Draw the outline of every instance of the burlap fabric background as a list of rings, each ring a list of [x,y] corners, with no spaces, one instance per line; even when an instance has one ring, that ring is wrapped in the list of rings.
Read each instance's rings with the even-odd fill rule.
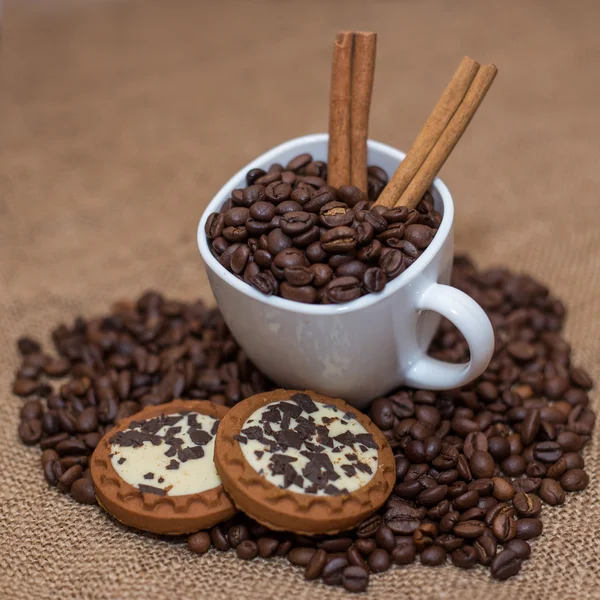
[[[600,379],[599,151],[600,46],[596,30],[600,15],[598,0],[553,2],[336,1],[306,2],[77,2],[73,0],[26,1],[5,5],[0,108],[0,596],[15,599],[62,598],[341,598],[344,591],[306,582],[285,560],[245,562],[213,552],[201,558],[188,553],[183,541],[166,541],[124,530],[95,507],[81,506],[47,487],[38,464],[39,450],[26,448],[17,441],[16,427],[21,401],[10,394],[17,336],[26,332],[45,339],[56,322],[103,311],[115,298],[134,295],[151,286],[185,299],[211,296],[195,244],[195,226],[206,203],[232,171],[273,145],[291,137],[326,129],[331,43],[337,28],[373,29],[380,33],[371,136],[406,149],[464,53],[499,65],[500,74],[480,113],[442,173],[457,202],[457,248],[471,252],[481,265],[506,264],[545,280],[570,308],[567,331],[578,361]],[[597,438],[586,452],[591,487],[556,510],[544,509],[544,534],[519,576],[505,583],[493,582],[483,568],[464,573],[454,568],[397,568],[371,580],[369,598],[600,598],[600,460]]]

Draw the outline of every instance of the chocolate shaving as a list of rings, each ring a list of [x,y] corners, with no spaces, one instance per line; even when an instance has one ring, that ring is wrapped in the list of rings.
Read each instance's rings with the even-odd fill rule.
[[[172,459],[169,464],[170,465],[166,466],[166,470],[175,470],[179,469],[179,465],[180,465],[179,461]]]
[[[154,477],[154,473],[150,472],[148,473],[147,473],[142,477],[147,480],[152,480]]]
[[[160,488],[144,484],[139,484],[138,488],[141,493],[150,493],[155,494],[159,496],[164,496],[166,495],[166,491]]]
[[[202,430],[194,429],[189,431],[190,438],[194,444],[199,445],[205,445],[209,443],[213,438],[213,436],[207,432]]]
[[[240,443],[242,444],[246,444],[248,440],[246,437],[238,434],[236,434],[232,437]]]
[[[291,396],[291,400],[294,400],[303,411],[310,414],[318,411],[318,408],[312,399],[308,394],[301,393],[297,393]]]

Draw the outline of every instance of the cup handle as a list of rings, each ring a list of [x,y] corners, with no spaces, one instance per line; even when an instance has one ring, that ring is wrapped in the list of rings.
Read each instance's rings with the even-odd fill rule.
[[[457,388],[475,379],[486,369],[493,355],[495,341],[491,323],[482,308],[471,298],[460,290],[447,285],[433,283],[417,298],[416,307],[417,311],[428,310],[434,311],[445,317],[455,325],[466,339],[470,352],[470,359],[469,363],[454,364],[438,360],[423,354],[410,364],[404,378],[405,384],[412,387],[436,390]]]

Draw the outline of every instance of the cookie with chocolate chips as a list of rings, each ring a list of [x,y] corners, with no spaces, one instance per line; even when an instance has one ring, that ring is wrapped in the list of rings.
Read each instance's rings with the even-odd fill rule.
[[[236,405],[224,418],[218,431],[215,446],[215,464],[224,486],[237,507],[256,520],[271,529],[292,531],[304,534],[331,534],[354,527],[383,504],[395,485],[395,463],[393,454],[383,434],[367,417],[339,399],[329,398],[310,391],[280,390],[256,395]]]
[[[235,512],[235,508],[225,492],[213,461],[215,438],[221,420],[229,410],[225,407],[204,401],[176,400],[168,404],[148,407],[136,414],[124,419],[101,440],[92,456],[91,471],[98,503],[119,521],[136,528],[162,534],[184,534],[210,527],[232,516]]]

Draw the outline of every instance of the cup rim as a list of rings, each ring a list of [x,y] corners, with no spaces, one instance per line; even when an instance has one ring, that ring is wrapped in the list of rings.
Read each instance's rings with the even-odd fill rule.
[[[240,187],[240,181],[245,181],[245,176],[248,170],[259,167],[263,168],[277,161],[280,154],[287,151],[311,151],[305,147],[311,144],[327,142],[329,135],[324,133],[306,135],[289,140],[272,148],[244,166],[225,183],[209,203],[201,216],[197,231],[197,241],[200,253],[207,267],[224,282],[245,295],[267,306],[298,314],[313,315],[340,315],[368,308],[384,300],[412,282],[431,262],[446,240],[452,228],[454,216],[453,200],[450,192],[442,180],[436,177],[432,186],[439,193],[443,207],[442,221],[435,237],[415,263],[385,286],[382,292],[368,294],[350,302],[342,304],[307,304],[274,296],[266,296],[245,282],[239,279],[220,264],[210,251],[205,233],[205,224],[211,213],[219,211],[233,189]],[[406,157],[405,153],[389,145],[373,140],[368,140],[368,148],[382,153],[401,161]]]

